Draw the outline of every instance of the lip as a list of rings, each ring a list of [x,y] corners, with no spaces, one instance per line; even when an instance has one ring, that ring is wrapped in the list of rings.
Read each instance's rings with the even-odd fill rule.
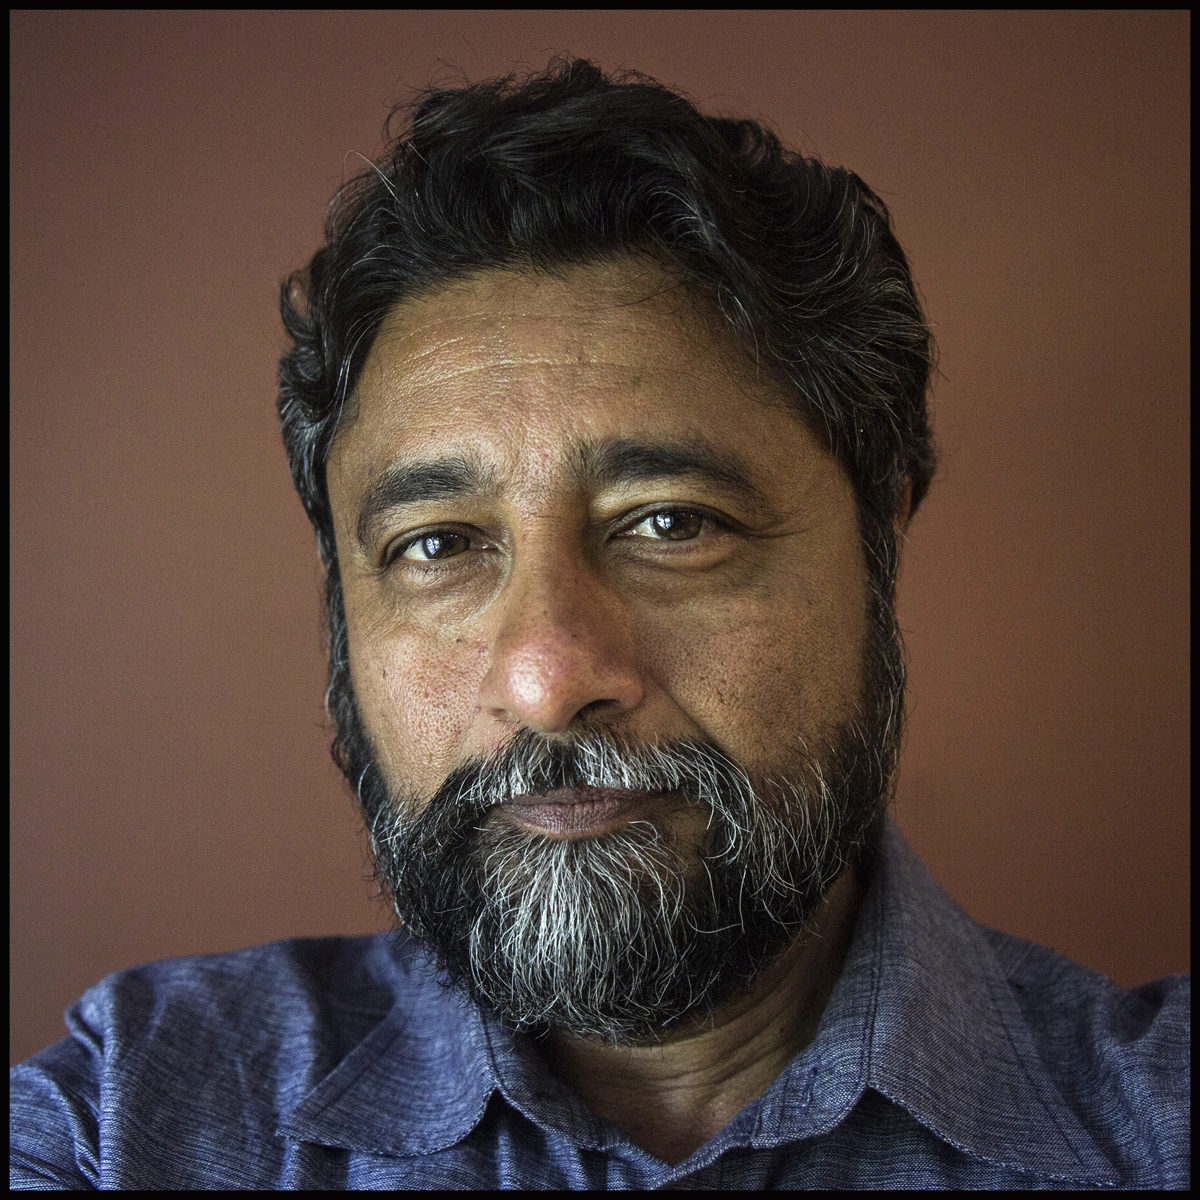
[[[501,807],[515,823],[527,830],[555,838],[596,836],[616,830],[645,811],[663,793],[586,787],[577,789],[562,789],[539,795],[522,794],[513,797]]]

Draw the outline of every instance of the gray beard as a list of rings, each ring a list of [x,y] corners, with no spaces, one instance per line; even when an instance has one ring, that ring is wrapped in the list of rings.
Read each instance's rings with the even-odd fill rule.
[[[750,983],[770,958],[790,944],[813,916],[824,894],[849,861],[847,853],[867,831],[847,828],[834,795],[819,774],[805,787],[781,784],[755,788],[746,774],[713,746],[699,741],[635,747],[605,731],[587,730],[563,744],[523,731],[485,762],[455,773],[424,809],[403,798],[382,809],[372,833],[373,850],[402,922],[434,952],[442,968],[480,1002],[521,1029],[553,1028],[578,1036],[628,1044],[660,1037],[682,1019],[708,1011]],[[703,847],[681,845],[665,825],[641,819],[601,836],[559,840],[520,830],[492,810],[512,796],[580,786],[674,793],[708,815]]]
[[[448,982],[518,1029],[565,1034],[623,1045],[654,1043],[748,990],[767,964],[809,930],[830,887],[848,866],[865,867],[880,837],[901,737],[904,682],[902,647],[890,603],[873,591],[859,714],[836,729],[822,754],[811,753],[801,737],[780,752],[781,769],[755,776],[709,741],[633,743],[612,729],[594,726],[553,739],[522,729],[492,755],[457,768],[431,798],[387,786],[347,681],[334,711],[369,829],[378,878],[391,897],[399,920],[425,945]],[[514,795],[581,787],[616,788],[671,794],[704,813],[708,828],[700,846],[678,844],[668,825],[642,819],[596,837],[553,839],[516,828],[496,810]]]

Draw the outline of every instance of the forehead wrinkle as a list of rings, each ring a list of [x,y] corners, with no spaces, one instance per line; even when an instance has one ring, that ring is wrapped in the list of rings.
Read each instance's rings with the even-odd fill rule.
[[[382,320],[377,342],[399,346],[416,359],[467,342],[471,347],[490,346],[521,340],[530,329],[539,335],[543,328],[551,329],[553,341],[579,342],[589,330],[612,328],[612,314],[603,309],[564,312],[560,307],[546,312],[518,307],[507,311],[483,302],[465,307],[451,307],[459,298],[448,295],[437,302],[408,302]],[[564,327],[564,317],[570,322],[570,333]],[[563,301],[570,308],[568,297]]]
[[[360,390],[417,404],[431,400],[463,403],[473,406],[484,401],[478,394],[479,385],[493,390],[518,385],[518,394],[545,392],[548,398],[575,378],[587,377],[591,385],[607,387],[629,387],[641,382],[642,373],[636,366],[605,355],[592,345],[583,350],[565,348],[557,353],[544,346],[532,346],[525,350],[506,345],[500,352],[475,339],[458,338],[403,349],[398,355],[378,364],[376,372],[360,381]],[[455,384],[467,384],[460,395],[454,395]]]
[[[550,369],[607,367],[616,374],[629,373],[631,364],[610,360],[603,348],[614,328],[612,305],[580,304],[578,295],[563,298],[570,311],[526,309],[517,304],[510,311],[495,306],[496,297],[478,298],[449,289],[442,293],[405,302],[385,318],[372,353],[373,358],[384,345],[393,347],[401,358],[385,367],[385,376],[416,375],[421,383],[454,380],[478,371],[534,366]],[[654,330],[640,321],[635,326],[653,359],[655,345]],[[618,321],[615,332],[631,333],[629,325]],[[465,300],[477,300],[466,309],[454,307]],[[664,315],[673,325],[679,325],[678,315]],[[572,328],[564,328],[564,316],[569,316]],[[540,334],[541,327],[549,330],[549,337]]]

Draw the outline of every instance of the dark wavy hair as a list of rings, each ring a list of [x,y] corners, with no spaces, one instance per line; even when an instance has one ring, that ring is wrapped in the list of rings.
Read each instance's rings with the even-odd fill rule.
[[[282,285],[279,310],[292,345],[280,360],[278,412],[293,480],[316,533],[323,564],[330,637],[330,714],[336,726],[334,758],[349,777],[360,766],[344,744],[358,722],[350,684],[344,609],[325,471],[326,458],[380,324],[395,305],[487,268],[554,272],[566,266],[646,254],[715,305],[756,362],[777,381],[848,472],[856,494],[861,534],[874,589],[891,603],[896,565],[894,521],[906,487],[914,513],[932,481],[935,457],[926,401],[935,348],[886,205],[856,174],[786,150],[775,134],[755,121],[704,116],[683,96],[636,72],[608,75],[586,60],[559,57],[540,73],[426,91],[388,117],[386,149],[376,163],[341,187],[329,206],[323,247]],[[390,135],[396,117],[407,117],[399,136]]]

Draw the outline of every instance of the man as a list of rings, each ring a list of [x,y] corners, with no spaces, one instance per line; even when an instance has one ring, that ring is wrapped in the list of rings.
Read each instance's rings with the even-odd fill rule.
[[[1187,1187],[1189,981],[1176,977],[1129,992],[1047,950],[975,925],[937,888],[886,816],[903,714],[904,659],[892,609],[900,543],[934,473],[925,401],[933,346],[884,205],[856,176],[788,153],[754,123],[705,118],[666,88],[569,60],[534,78],[428,93],[382,161],[343,190],[311,266],[284,286],[281,309],[293,345],[281,363],[280,414],[290,465],[326,565],[334,753],[363,805],[378,869],[401,923],[392,938],[300,940],[123,971],[92,990],[67,1014],[72,1036],[13,1070],[13,1186],[379,1188]]]

